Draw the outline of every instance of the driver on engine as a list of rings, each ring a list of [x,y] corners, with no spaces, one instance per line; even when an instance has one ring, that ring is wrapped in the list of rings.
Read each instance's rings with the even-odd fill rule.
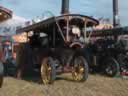
[[[78,40],[81,35],[81,33],[79,27],[78,27],[74,25],[73,24],[70,34],[70,40],[71,42],[78,41]]]

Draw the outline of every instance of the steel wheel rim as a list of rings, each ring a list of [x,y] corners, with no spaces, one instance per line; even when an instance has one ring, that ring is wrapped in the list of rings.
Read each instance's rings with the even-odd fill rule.
[[[44,84],[49,84],[51,81],[51,66],[48,64],[42,64],[41,67],[41,77]]]
[[[74,64],[75,63],[74,66],[72,67],[72,76],[75,81],[81,81],[83,78],[84,77],[84,72],[85,72],[84,63],[81,59],[79,60],[80,61],[79,63],[78,62],[76,62],[78,59],[75,60]],[[77,63],[77,64],[76,64]]]

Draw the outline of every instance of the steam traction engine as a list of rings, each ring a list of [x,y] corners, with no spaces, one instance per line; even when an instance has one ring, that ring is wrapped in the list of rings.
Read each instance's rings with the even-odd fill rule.
[[[74,80],[79,81],[83,81],[87,79],[88,77],[88,70],[89,72],[88,65],[87,60],[86,60],[84,52],[84,48],[86,47],[85,42],[86,41],[85,38],[87,34],[85,34],[85,32],[86,28],[91,27],[92,27],[98,24],[98,21],[90,17],[85,16],[77,14],[67,14],[69,15],[64,15],[56,17],[52,17],[48,19],[35,24],[29,26],[18,30],[17,32],[28,32],[28,35],[31,31],[33,35],[29,37],[29,41],[27,43],[28,46],[30,46],[30,49],[28,50],[32,50],[33,54],[36,59],[36,64],[40,65],[41,75],[43,83],[48,84],[46,83],[50,83],[55,80],[56,74],[66,72],[71,72]],[[17,75],[21,73],[21,66],[25,66],[24,64],[20,64],[19,73],[18,71]]]
[[[128,40],[127,36],[128,32],[128,27],[117,27],[119,28],[106,29],[98,30],[88,31],[87,34],[88,34],[92,33],[90,37],[91,37],[90,42],[88,45],[88,53],[91,54],[87,56],[90,67],[91,68],[92,68],[94,72],[94,68],[95,69],[107,75],[112,77],[117,76],[121,74],[122,75],[128,75],[128,57],[127,53],[128,47],[127,49]],[[95,40],[91,40],[93,38],[95,38]],[[94,62],[91,62],[92,61]]]
[[[72,74],[73,79],[77,81],[85,81],[88,77],[88,70],[89,72],[88,65],[87,60],[86,60],[84,52],[85,42],[85,38],[87,34],[85,33],[86,29],[86,28],[96,26],[99,22],[96,20],[90,17],[82,15],[76,14],[69,14],[69,0],[62,0],[62,15],[60,16],[54,16],[50,18],[46,19],[42,21],[26,27],[17,30],[18,33],[25,32],[27,32],[27,34],[32,33],[33,35],[29,37],[28,35],[28,42],[25,44],[21,44],[18,54],[19,54],[18,59],[17,77],[20,78],[26,65],[27,66],[29,65],[27,72],[30,68],[30,66],[38,65],[40,69],[41,75],[42,80],[44,84],[52,83],[55,79],[57,74],[63,73],[66,72],[71,72]],[[23,46],[27,46],[26,48]],[[23,60],[19,59],[22,58]],[[28,51],[32,50],[31,51],[31,52]]]
[[[63,0],[62,5],[62,15],[60,16],[52,16],[51,18],[45,19],[37,23],[28,26],[17,30],[17,34],[18,33],[26,32],[28,35],[28,39],[27,43],[23,44],[20,44],[20,47],[18,51],[17,61],[18,65],[17,72],[17,78],[20,78],[22,75],[27,66],[28,66],[27,71],[28,73],[31,68],[32,70],[36,64],[40,70],[42,80],[44,84],[47,84],[53,82],[58,74],[66,72],[71,72],[72,74],[73,79],[77,81],[83,81],[87,79],[88,77],[89,68],[93,70],[94,70],[94,68],[110,76],[116,76],[120,72],[124,72],[125,69],[127,69],[128,58],[126,52],[127,52],[122,45],[118,39],[119,36],[126,35],[128,34],[128,27],[120,28],[105,29],[99,30],[94,29],[95,26],[99,24],[99,22],[93,18],[86,16],[78,14],[69,14],[69,0]],[[31,37],[30,35],[31,32]]]

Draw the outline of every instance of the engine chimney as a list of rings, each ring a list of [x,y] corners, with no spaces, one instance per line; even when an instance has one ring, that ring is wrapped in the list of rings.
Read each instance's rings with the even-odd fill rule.
[[[62,0],[62,5],[61,14],[69,14],[69,0]]]
[[[113,26],[115,27],[119,26],[119,20],[118,7],[118,0],[113,0]]]

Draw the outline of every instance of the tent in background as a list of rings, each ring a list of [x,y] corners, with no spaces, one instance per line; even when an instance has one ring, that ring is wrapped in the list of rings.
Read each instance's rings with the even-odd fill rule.
[[[21,17],[17,16],[14,15],[12,18],[13,19],[10,19],[4,22],[0,23],[0,36],[11,36],[15,34],[16,34],[16,30],[17,26],[22,26],[27,20]]]

